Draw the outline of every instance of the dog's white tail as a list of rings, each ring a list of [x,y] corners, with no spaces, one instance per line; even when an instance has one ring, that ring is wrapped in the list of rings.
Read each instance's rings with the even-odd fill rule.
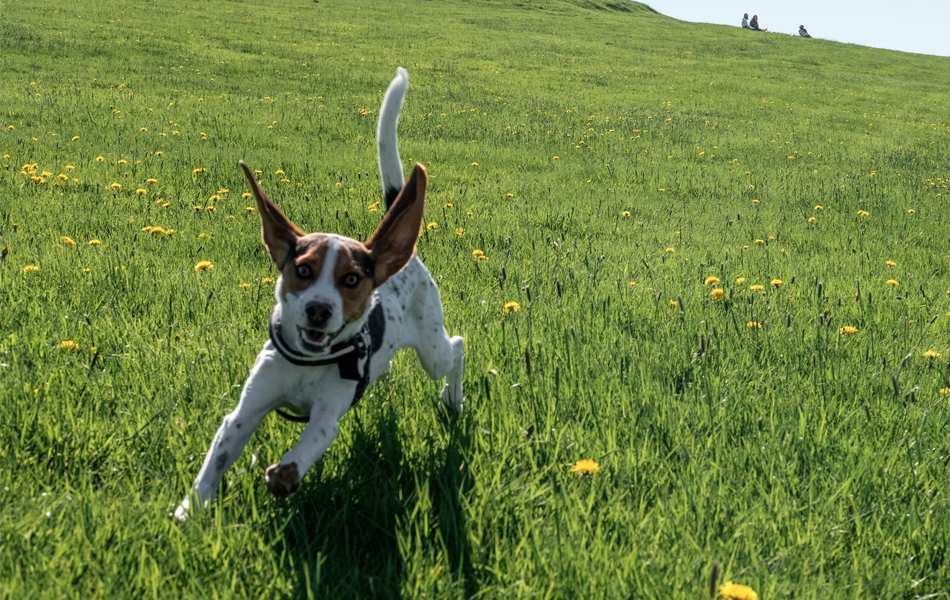
[[[408,73],[404,68],[398,67],[396,76],[392,81],[384,97],[380,113],[377,132],[377,144],[379,165],[382,179],[384,197],[387,210],[394,201],[404,185],[404,176],[398,149],[397,129],[398,119],[408,85]]]

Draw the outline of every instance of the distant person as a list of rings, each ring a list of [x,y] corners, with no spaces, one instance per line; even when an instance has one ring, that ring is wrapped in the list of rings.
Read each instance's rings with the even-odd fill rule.
[[[742,21],[742,28],[751,29],[749,22],[748,14],[746,12],[743,16]]]
[[[812,37],[807,31],[804,26],[805,25],[800,25],[799,31],[799,35],[804,38],[810,38]]]
[[[753,15],[753,16],[749,23],[751,29],[758,31],[768,31],[765,29],[763,29],[759,27],[758,22],[757,15]]]

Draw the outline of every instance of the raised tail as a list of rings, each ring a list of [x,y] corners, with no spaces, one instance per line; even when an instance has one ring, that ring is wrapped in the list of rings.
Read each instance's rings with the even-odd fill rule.
[[[396,76],[392,81],[384,97],[380,113],[377,132],[377,140],[378,158],[383,188],[384,197],[387,210],[395,200],[404,185],[404,176],[398,149],[397,126],[400,112],[408,85],[408,73],[404,68],[398,67]]]

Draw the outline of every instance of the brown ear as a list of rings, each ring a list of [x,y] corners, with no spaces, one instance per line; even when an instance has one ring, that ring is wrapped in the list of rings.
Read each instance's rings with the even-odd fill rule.
[[[427,184],[427,174],[424,167],[417,163],[403,188],[385,215],[379,226],[365,244],[370,251],[376,264],[375,277],[375,285],[379,286],[405,266],[413,255],[420,232],[424,208],[424,200]]]
[[[270,256],[279,269],[283,268],[285,262],[295,247],[297,239],[305,234],[287,218],[262,190],[248,166],[242,161],[238,161],[251,185],[262,222],[262,240]]]

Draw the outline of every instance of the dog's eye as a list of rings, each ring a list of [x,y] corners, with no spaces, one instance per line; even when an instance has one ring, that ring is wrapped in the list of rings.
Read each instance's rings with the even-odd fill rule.
[[[342,282],[346,287],[355,288],[361,281],[361,277],[354,273],[349,273],[343,277]]]
[[[307,279],[312,278],[313,272],[310,266],[306,264],[300,264],[296,266],[296,276],[301,279]]]

